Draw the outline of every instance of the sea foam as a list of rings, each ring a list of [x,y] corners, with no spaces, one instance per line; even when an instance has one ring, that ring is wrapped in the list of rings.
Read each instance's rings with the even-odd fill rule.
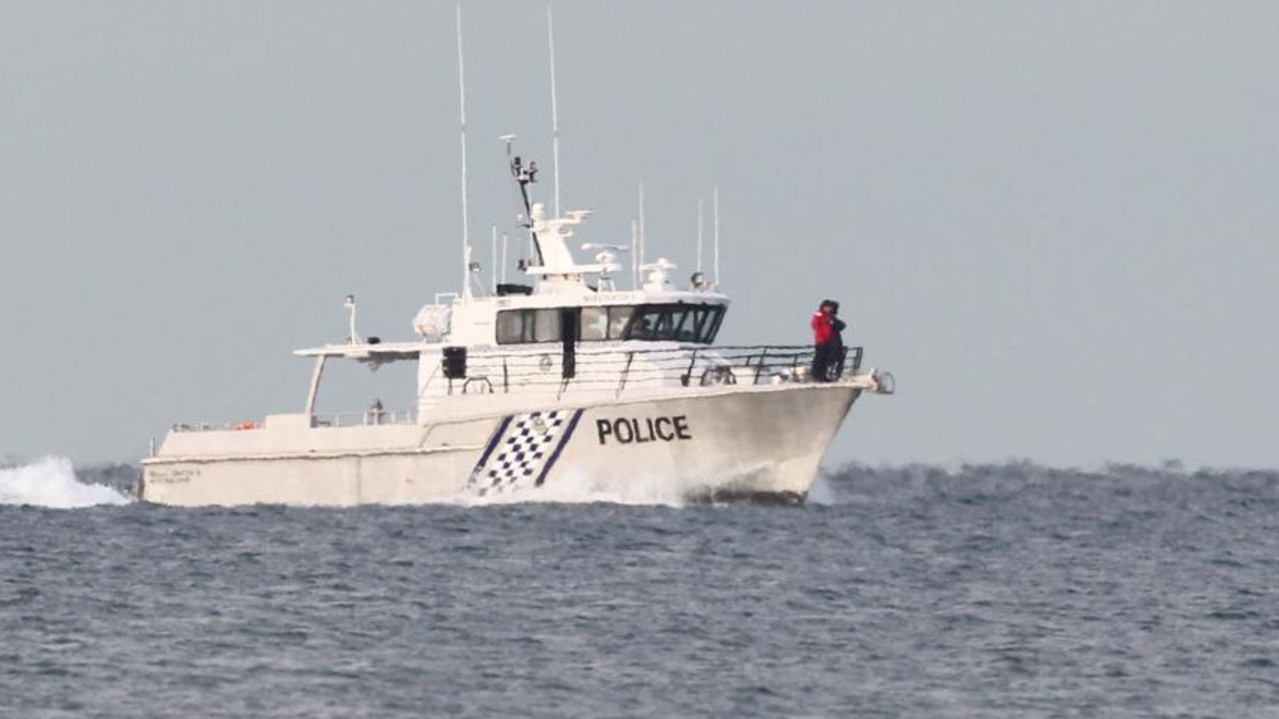
[[[451,502],[463,506],[478,506],[531,503],[546,503],[583,504],[598,503],[643,506],[660,506],[681,507],[685,505],[688,492],[696,487],[694,483],[674,478],[653,475],[631,476],[621,479],[617,476],[595,476],[585,471],[570,470],[559,474],[541,487],[506,487],[504,491],[496,492],[490,491],[481,496],[475,487],[469,487],[458,494]]]
[[[99,505],[122,505],[131,502],[127,496],[114,488],[99,484],[87,484],[77,480],[71,459],[49,456],[21,466],[0,468],[0,505],[25,505],[55,508],[75,508]]]

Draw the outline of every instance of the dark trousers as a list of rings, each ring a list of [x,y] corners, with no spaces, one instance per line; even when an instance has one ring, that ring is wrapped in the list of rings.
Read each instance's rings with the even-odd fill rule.
[[[841,359],[839,343],[830,342],[822,344],[816,344],[812,369],[812,381],[823,382],[832,381],[838,377],[839,364]]]

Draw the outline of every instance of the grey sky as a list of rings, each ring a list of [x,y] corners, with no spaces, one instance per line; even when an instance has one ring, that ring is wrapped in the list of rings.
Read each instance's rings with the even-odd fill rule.
[[[807,316],[819,298],[839,297],[871,364],[894,370],[901,393],[859,403],[832,450],[830,460],[953,462],[1028,458],[1053,465],[1179,458],[1192,465],[1279,467],[1279,51],[1279,5],[1267,2],[903,3],[899,2],[555,2],[564,204],[599,212],[581,239],[627,241],[638,181],[645,181],[649,246],[692,270],[697,200],[721,185],[725,288],[735,299],[721,342],[808,342]],[[0,458],[54,453],[85,461],[137,459],[172,421],[249,419],[302,406],[310,367],[289,351],[344,337],[343,295],[358,295],[362,332],[406,339],[417,307],[458,284],[460,226],[453,2],[7,2],[0,9]],[[489,225],[512,231],[516,204],[498,136],[509,132],[547,170],[538,189],[550,197],[548,72],[544,3],[465,2],[473,243],[487,267]],[[382,395],[388,407],[408,405],[412,379],[403,373],[402,396]],[[345,396],[360,409],[363,387]]]

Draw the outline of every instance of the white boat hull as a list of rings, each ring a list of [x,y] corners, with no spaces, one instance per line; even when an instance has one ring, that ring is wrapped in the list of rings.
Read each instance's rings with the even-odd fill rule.
[[[722,500],[803,501],[816,477],[822,457],[851,406],[865,387],[849,382],[711,388],[618,400],[560,402],[553,396],[493,395],[482,416],[476,416],[473,395],[465,416],[444,406],[433,424],[316,427],[308,415],[270,416],[264,427],[241,431],[171,432],[157,456],[145,460],[139,495],[144,501],[185,506],[264,504],[340,506],[443,502],[532,501],[611,501],[660,503]]]

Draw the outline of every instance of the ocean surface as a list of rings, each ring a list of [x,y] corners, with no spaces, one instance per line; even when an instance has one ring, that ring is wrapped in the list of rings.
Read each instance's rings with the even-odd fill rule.
[[[951,468],[849,466],[823,476],[809,505],[795,507],[528,504],[304,509],[273,507],[187,510],[133,504],[118,491],[133,478],[129,466],[75,470],[67,460],[49,459],[0,470],[0,717],[1279,717],[1279,473],[1114,466],[1090,470],[1053,470],[1026,463]]]

